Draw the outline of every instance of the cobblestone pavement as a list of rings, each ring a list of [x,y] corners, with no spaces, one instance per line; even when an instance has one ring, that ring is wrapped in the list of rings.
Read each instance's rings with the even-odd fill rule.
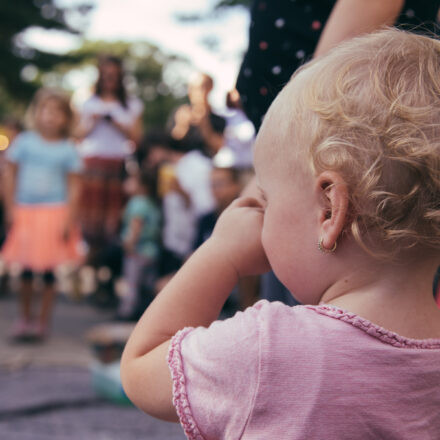
[[[16,303],[12,296],[0,298],[0,440],[130,440],[134,439],[169,440],[181,440],[186,439],[179,425],[156,420],[142,413],[134,407],[116,405],[97,395],[90,386],[90,374],[88,368],[93,359],[92,354],[84,340],[84,333],[93,326],[109,320],[111,313],[97,310],[86,304],[60,299],[55,310],[53,335],[46,344],[24,345],[11,344],[6,337],[15,313]]]

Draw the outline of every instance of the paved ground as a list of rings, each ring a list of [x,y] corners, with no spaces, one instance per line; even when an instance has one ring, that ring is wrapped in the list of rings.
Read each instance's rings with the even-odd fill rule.
[[[167,440],[181,440],[186,439],[179,425],[158,421],[129,406],[118,406],[97,395],[90,386],[90,374],[88,369],[93,359],[92,354],[84,340],[84,333],[96,324],[108,321],[112,313],[97,310],[84,303],[70,302],[64,299],[58,302],[54,320],[53,337],[44,345],[18,345],[9,343],[6,336],[15,312],[15,299],[11,296],[0,298],[0,439],[11,440],[128,440],[136,439]]]

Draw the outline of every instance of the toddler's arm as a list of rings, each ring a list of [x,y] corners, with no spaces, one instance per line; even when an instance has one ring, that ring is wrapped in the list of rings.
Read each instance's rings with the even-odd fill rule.
[[[171,337],[179,330],[185,327],[207,326],[217,318],[223,304],[240,277],[267,271],[269,266],[261,244],[262,212],[258,202],[253,199],[238,199],[222,214],[211,238],[196,251],[145,312],[132,334],[126,346],[121,362],[121,375],[125,391],[131,400],[139,407],[150,414],[163,419],[178,421],[172,402],[172,384],[166,361],[167,354]]]

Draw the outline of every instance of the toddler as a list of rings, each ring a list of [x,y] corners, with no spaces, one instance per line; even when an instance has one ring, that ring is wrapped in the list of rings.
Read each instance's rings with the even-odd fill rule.
[[[73,116],[68,97],[56,90],[42,89],[37,92],[29,110],[32,129],[18,135],[6,154],[8,163],[6,177],[6,216],[10,229],[2,250],[2,256],[8,264],[17,263],[22,269],[20,293],[20,317],[14,325],[12,336],[18,339],[33,338],[44,338],[47,334],[50,322],[55,293],[55,280],[54,271],[59,264],[79,259],[79,230],[77,223],[78,178],[81,162],[73,144],[68,139]],[[40,309],[37,316],[33,316],[32,304],[33,300],[33,278],[35,274],[42,275],[44,288]]]
[[[347,42],[301,69],[286,86],[270,108],[256,141],[255,166],[261,197],[238,199],[222,214],[211,237],[190,258],[143,315],[128,342],[122,360],[122,381],[129,398],[144,411],[159,418],[181,422],[188,439],[325,439],[329,440],[401,439],[440,439],[440,313],[432,296],[432,278],[439,264],[440,232],[440,41],[395,30],[385,30]],[[270,268],[304,305],[294,307],[262,301],[227,320],[214,322],[224,301],[239,277],[266,272]]]
[[[234,168],[214,167],[211,172],[210,180],[212,193],[216,203],[216,209],[206,214],[199,218],[196,232],[196,236],[194,244],[194,249],[196,249],[211,236],[213,230],[219,216],[239,195],[242,188],[239,169]]]
[[[124,251],[123,275],[127,283],[126,293],[121,299],[118,309],[118,315],[122,318],[130,318],[135,314],[141,298],[141,290],[147,283],[152,287],[156,276],[156,263],[159,252],[160,222],[160,212],[152,197],[153,193],[154,181],[149,173],[144,172],[137,175],[128,177],[124,183],[125,193],[130,197],[123,214],[123,221],[122,236]]]

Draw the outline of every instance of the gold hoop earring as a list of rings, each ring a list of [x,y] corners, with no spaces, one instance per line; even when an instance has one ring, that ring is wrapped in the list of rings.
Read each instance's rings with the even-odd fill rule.
[[[321,252],[326,253],[332,253],[336,250],[337,246],[337,242],[336,241],[331,249],[328,249],[323,246],[323,237],[321,237],[318,243],[318,248]]]

